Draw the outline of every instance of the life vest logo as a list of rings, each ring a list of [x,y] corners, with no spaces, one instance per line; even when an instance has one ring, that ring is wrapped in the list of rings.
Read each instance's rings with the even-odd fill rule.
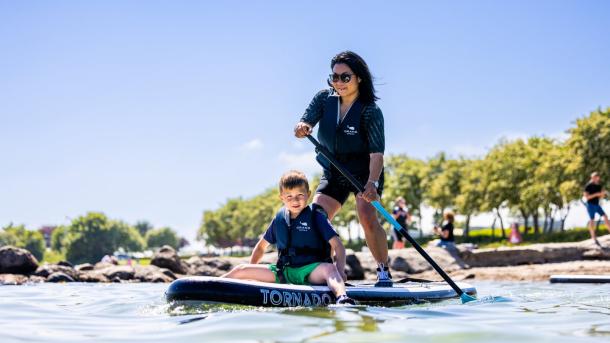
[[[310,229],[310,228],[307,222],[297,222],[296,229],[299,231],[309,231]]]
[[[357,134],[358,132],[354,126],[352,126],[346,125],[346,129],[343,130],[343,133],[349,136],[352,136]]]

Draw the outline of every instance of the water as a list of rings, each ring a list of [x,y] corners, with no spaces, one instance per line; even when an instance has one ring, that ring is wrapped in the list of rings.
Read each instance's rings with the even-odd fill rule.
[[[162,296],[167,284],[44,284],[24,286],[0,286],[0,342],[194,342],[396,342],[400,341],[423,342],[606,342],[610,341],[610,285],[553,285],[546,283],[520,283],[476,282],[480,301],[463,305],[457,300],[389,308],[375,307],[301,309],[269,309],[212,305],[193,307],[167,305]]]

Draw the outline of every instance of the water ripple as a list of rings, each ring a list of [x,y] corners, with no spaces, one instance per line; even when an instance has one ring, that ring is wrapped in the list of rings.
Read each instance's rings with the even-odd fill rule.
[[[126,341],[167,342],[338,342],[404,341],[433,342],[575,342],[607,341],[610,336],[610,285],[555,285],[540,283],[481,282],[476,284],[479,291],[478,300],[463,305],[457,300],[394,307],[364,306],[343,307],[274,309],[245,306],[193,303],[169,304],[162,298],[167,284],[46,284],[22,286],[0,286],[0,342],[122,342]]]

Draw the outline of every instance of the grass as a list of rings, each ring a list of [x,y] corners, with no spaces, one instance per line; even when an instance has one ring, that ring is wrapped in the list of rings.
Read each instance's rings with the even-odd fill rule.
[[[496,228],[492,234],[492,229],[490,228],[471,231],[468,237],[462,236],[456,236],[456,243],[471,243],[476,244],[482,248],[486,247],[490,248],[504,246],[518,246],[542,243],[550,243],[575,242],[585,240],[591,238],[588,229],[584,227],[561,231],[555,231],[551,233],[542,233],[536,234],[531,231],[525,235],[524,228],[520,227],[520,232],[524,242],[517,244],[512,244],[501,237],[501,229]],[[596,230],[597,236],[606,235],[608,232],[604,225],[600,225],[599,229]],[[509,235],[511,229],[506,229],[506,235]]]

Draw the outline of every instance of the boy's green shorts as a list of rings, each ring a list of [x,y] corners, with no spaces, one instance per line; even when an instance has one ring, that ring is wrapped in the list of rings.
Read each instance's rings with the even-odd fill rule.
[[[287,282],[292,284],[301,285],[305,285],[309,284],[308,279],[309,276],[312,272],[321,262],[315,262],[310,264],[299,267],[284,267],[284,276]],[[280,280],[277,274],[277,266],[274,264],[270,264],[269,269],[274,273],[275,277],[275,282],[280,284]]]

